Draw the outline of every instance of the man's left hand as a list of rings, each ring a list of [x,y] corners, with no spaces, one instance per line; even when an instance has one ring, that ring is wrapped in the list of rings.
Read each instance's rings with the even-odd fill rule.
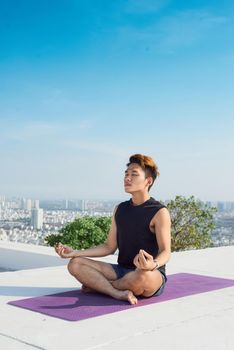
[[[144,270],[151,270],[155,267],[155,263],[153,259],[153,256],[149,254],[145,251],[141,249],[137,255],[135,257],[133,261],[134,265],[139,269]]]

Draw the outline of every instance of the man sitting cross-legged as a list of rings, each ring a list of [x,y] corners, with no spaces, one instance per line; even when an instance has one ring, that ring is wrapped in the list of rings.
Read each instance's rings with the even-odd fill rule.
[[[126,192],[131,194],[131,199],[121,203],[116,207],[113,216],[110,230],[106,241],[102,244],[92,248],[77,251],[60,243],[54,247],[56,251],[62,258],[70,258],[68,265],[68,270],[78,281],[82,283],[82,288],[84,292],[92,290],[109,295],[116,299],[128,301],[131,304],[137,304],[137,296],[149,297],[153,295],[160,295],[163,291],[167,279],[166,275],[165,266],[170,257],[171,227],[171,222],[168,210],[163,204],[149,196],[149,191],[158,174],[158,169],[152,158],[139,154],[130,157],[125,173],[124,180],[125,193]],[[95,260],[89,258],[103,257],[114,253],[118,248],[118,264],[112,264]]]

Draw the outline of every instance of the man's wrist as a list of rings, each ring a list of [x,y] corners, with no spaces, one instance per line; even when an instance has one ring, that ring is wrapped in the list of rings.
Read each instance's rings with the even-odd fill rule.
[[[157,270],[160,266],[159,262],[157,262],[159,261],[155,259],[153,260],[155,264],[155,266],[151,271]]]

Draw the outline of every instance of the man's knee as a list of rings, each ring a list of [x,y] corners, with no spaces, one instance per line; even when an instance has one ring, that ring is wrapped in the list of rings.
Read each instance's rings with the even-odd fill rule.
[[[77,258],[72,258],[69,262],[67,266],[68,270],[71,275],[73,275],[77,274],[77,273],[82,265],[83,265],[84,259],[85,258],[79,257],[75,257]]]
[[[139,288],[139,287],[142,288],[147,280],[148,278],[148,271],[139,270],[135,270],[134,273],[129,280],[128,279],[130,289]]]
[[[137,279],[139,282],[139,283],[143,284],[149,279],[150,275],[150,271],[143,270],[139,270],[135,272],[137,272]]]

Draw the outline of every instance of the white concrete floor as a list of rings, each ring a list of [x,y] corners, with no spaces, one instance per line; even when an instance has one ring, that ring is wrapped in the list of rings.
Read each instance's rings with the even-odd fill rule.
[[[28,297],[53,293],[73,289],[79,286],[75,280],[68,274],[65,266],[58,266],[35,269],[0,273],[0,348],[4,350],[38,349],[66,349],[70,348],[82,350],[101,349],[105,350],[134,349],[190,350],[234,350],[234,287],[214,291],[159,303],[76,322],[66,321],[8,305],[7,301]],[[167,267],[167,273],[187,272],[234,279],[234,247],[232,246],[174,253]],[[103,259],[113,263],[116,259],[116,255]]]

